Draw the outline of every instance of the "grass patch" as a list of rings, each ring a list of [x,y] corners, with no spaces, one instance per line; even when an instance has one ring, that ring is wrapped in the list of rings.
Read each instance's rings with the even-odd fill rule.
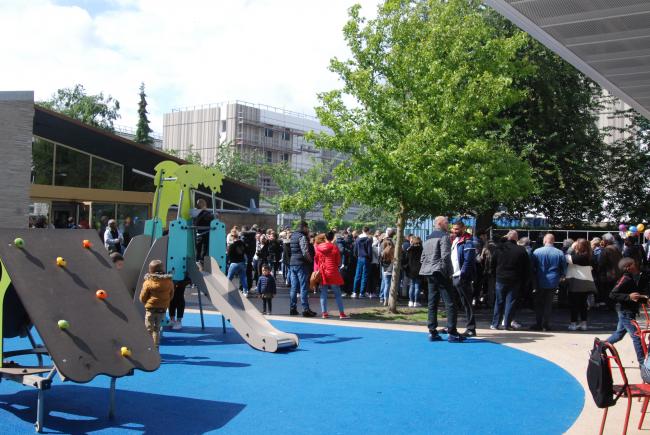
[[[428,312],[426,308],[400,308],[396,314],[389,312],[387,308],[365,308],[349,313],[350,317],[355,320],[390,321],[413,323],[418,323],[427,322]],[[444,318],[446,314],[443,312],[438,312],[438,318]]]

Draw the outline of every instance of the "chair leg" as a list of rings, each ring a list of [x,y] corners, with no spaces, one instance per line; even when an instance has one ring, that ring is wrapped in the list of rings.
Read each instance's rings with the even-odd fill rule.
[[[644,402],[642,407],[641,416],[638,426],[638,430],[641,430],[643,425],[644,420],[647,410],[650,399],[649,397],[645,397],[647,398],[644,398]]]
[[[603,435],[604,431],[604,429],[608,413],[608,408],[605,408],[603,414],[599,435]]]
[[[626,435],[629,422],[630,415],[632,403],[632,397],[628,397],[626,413],[625,421],[623,431],[623,435]]]

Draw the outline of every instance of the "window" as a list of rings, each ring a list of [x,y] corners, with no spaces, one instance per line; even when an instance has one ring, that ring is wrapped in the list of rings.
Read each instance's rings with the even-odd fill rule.
[[[94,157],[92,157],[91,188],[98,189],[122,190],[122,175],[123,169],[121,165],[118,165],[105,160]]]
[[[289,153],[283,153],[281,157],[283,162],[288,163],[289,161]]]
[[[78,187],[87,188],[89,187],[90,156],[63,146],[57,145],[55,149],[56,160],[55,163],[55,185],[60,186]]]
[[[269,190],[271,187],[271,179],[268,177],[263,177],[262,180],[262,186],[263,190]]]
[[[141,192],[154,192],[155,190],[154,180],[150,178],[134,172],[132,172],[129,177],[127,177],[128,182],[125,187],[127,190]]]
[[[266,162],[269,163],[273,163],[273,155],[272,151],[266,151]]]
[[[286,128],[282,133],[282,139],[286,141],[290,141],[290,129]]]
[[[267,126],[264,130],[264,136],[267,137],[272,138],[273,136],[273,129],[268,127]]]
[[[221,131],[224,132],[226,131],[227,126],[227,122],[226,120],[222,120],[221,123]]]
[[[117,204],[117,220],[119,228],[124,234],[130,238],[143,234],[145,221],[148,219],[149,211],[149,205],[122,204]]]
[[[39,138],[34,138],[32,145],[32,169],[31,180],[33,184],[51,185],[52,182],[54,151],[54,144]]]
[[[100,232],[100,236],[103,242],[104,231],[109,219],[115,219],[115,211],[116,205],[113,203],[92,203],[92,224],[94,228]]]

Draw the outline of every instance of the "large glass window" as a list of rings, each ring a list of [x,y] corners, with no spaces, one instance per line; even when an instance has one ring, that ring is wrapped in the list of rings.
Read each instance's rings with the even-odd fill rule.
[[[31,180],[33,184],[51,185],[52,183],[53,164],[54,152],[54,144],[39,138],[34,138],[32,145],[32,169]]]
[[[94,157],[92,157],[91,188],[100,189],[122,190],[122,166],[110,162],[105,160]]]
[[[148,219],[149,209],[149,205],[117,204],[118,226],[123,233],[125,238],[125,244],[128,245],[128,242],[131,238],[144,233],[144,222]]]
[[[127,190],[141,192],[155,192],[154,180],[148,177],[132,172],[128,178],[127,176],[127,181],[130,177],[130,185],[124,186]]]
[[[94,228],[98,230],[103,241],[104,231],[107,225],[109,219],[115,219],[115,209],[116,207],[114,203],[102,203],[92,202],[92,224]]]
[[[60,186],[78,187],[87,188],[89,187],[90,156],[85,154],[80,153],[69,148],[57,145],[56,150],[55,175],[55,185]]]

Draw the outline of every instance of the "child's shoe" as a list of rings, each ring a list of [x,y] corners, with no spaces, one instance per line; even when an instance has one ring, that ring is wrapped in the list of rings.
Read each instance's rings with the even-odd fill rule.
[[[349,319],[349,316],[345,314],[347,313],[341,312],[340,311],[339,318],[342,319]]]
[[[587,323],[586,321],[582,321],[578,327],[578,329],[582,331],[586,331],[588,330]]]
[[[569,331],[576,331],[578,328],[576,323],[575,322],[571,322],[568,328]]]
[[[414,303],[413,302],[409,300],[408,305],[408,307],[413,307],[414,305]]]
[[[173,322],[172,326],[172,330],[181,330],[182,328],[182,321],[183,320],[179,319],[174,322]]]
[[[324,319],[328,319],[329,317],[329,316],[328,312],[323,312],[322,314],[322,318]]]

